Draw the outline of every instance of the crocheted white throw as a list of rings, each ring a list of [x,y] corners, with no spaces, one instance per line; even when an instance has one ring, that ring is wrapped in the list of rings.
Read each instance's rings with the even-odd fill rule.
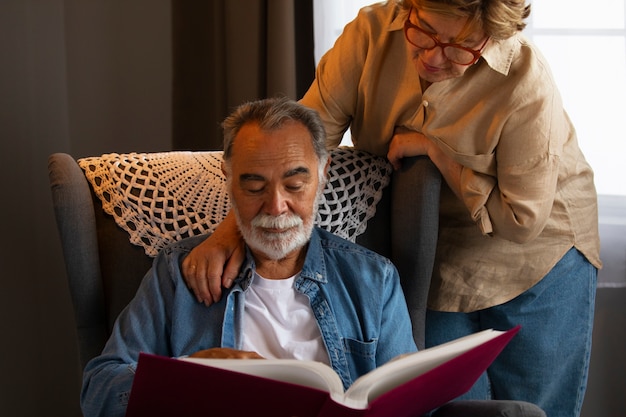
[[[106,154],[99,157],[87,157],[78,161],[94,191],[101,201],[105,212],[113,217],[118,225],[129,234],[132,243],[143,247],[147,255],[154,257],[165,246],[180,239],[213,231],[231,208],[224,177],[221,171],[222,152],[183,152],[173,151],[158,153]],[[386,159],[349,148],[333,149],[328,183],[324,192],[324,198],[320,205],[316,224],[340,236],[353,241],[366,230],[368,220],[374,215],[383,190],[388,184],[392,169]]]

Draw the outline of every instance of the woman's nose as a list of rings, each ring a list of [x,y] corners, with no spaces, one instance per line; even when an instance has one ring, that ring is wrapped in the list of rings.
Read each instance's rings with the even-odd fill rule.
[[[428,50],[424,50],[422,54],[422,58],[427,64],[431,65],[436,66],[440,65],[447,60],[447,58],[444,53],[443,47],[438,45],[433,48]]]

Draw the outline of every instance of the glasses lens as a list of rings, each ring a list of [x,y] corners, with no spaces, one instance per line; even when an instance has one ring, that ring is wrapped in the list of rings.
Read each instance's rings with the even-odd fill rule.
[[[472,53],[464,49],[458,47],[452,46],[448,46],[444,48],[444,54],[449,60],[458,64],[465,65],[469,64],[473,62],[475,57]]]
[[[410,42],[415,46],[422,49],[433,49],[436,45],[435,41],[427,34],[413,27],[409,27],[406,32],[407,37]]]

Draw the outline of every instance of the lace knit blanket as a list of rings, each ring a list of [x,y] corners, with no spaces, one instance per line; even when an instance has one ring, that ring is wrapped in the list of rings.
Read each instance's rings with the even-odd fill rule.
[[[105,212],[113,217],[118,225],[129,234],[132,243],[143,247],[147,255],[154,257],[162,248],[175,241],[198,234],[212,233],[230,209],[230,202],[221,168],[222,152],[183,152],[174,151],[159,153],[106,154],[99,157],[90,157],[77,160],[83,170],[95,193],[101,201]],[[386,159],[349,148],[333,149],[328,183],[324,191],[324,199],[320,204],[316,224],[340,236],[352,241],[366,230],[367,222],[374,215],[383,190],[388,184],[392,169]]]

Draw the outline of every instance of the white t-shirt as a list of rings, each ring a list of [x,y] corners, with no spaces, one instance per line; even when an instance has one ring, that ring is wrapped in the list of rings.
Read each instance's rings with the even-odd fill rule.
[[[329,358],[321,336],[321,333],[311,309],[308,297],[294,290],[294,283],[299,274],[287,279],[277,280],[264,279],[255,272],[252,282],[246,293],[245,311],[243,325],[243,350],[254,351],[268,359],[273,358],[311,360],[318,361],[329,364]]]

